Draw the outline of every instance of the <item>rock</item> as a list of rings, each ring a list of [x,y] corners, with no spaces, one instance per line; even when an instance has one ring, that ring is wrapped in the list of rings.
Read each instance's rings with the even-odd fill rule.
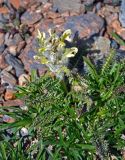
[[[68,18],[70,16],[70,12],[68,11],[63,12],[61,15],[63,18]]]
[[[55,26],[52,19],[45,19],[43,20],[36,25],[35,27],[34,36],[36,37],[38,34],[38,29],[43,32],[44,31],[45,32],[49,31],[47,30],[51,28],[52,30]]]
[[[5,60],[5,59],[4,55],[0,55],[0,69],[3,69],[7,67],[8,65]]]
[[[15,56],[16,56],[17,52],[17,46],[16,45],[12,45],[8,47],[9,52]]]
[[[111,40],[111,47],[115,49],[118,49],[119,47],[118,43],[114,40]]]
[[[20,0],[10,0],[10,3],[17,9],[19,9],[20,5]]]
[[[7,115],[3,115],[2,119],[3,117],[3,122],[10,123],[16,122],[15,121],[15,119]]]
[[[53,22],[55,25],[62,24],[65,22],[64,18],[60,17],[61,18],[57,18],[53,20]]]
[[[108,54],[110,50],[110,43],[111,43],[109,39],[108,38],[102,37],[100,36],[95,42],[94,47],[97,51],[98,50],[103,54]]]
[[[26,71],[28,71],[30,74],[32,69],[38,70],[39,75],[42,75],[46,70],[45,66],[36,62],[33,57],[35,57],[33,56],[37,54],[35,52],[30,45],[28,45],[20,55],[19,57],[23,63]]]
[[[121,29],[121,28],[120,24],[118,20],[116,20],[111,23],[111,27],[118,33]]]
[[[17,47],[17,52],[20,53],[23,48],[24,50],[24,48],[26,44],[26,43],[27,42],[23,41],[19,43]]]
[[[44,4],[42,10],[43,8],[42,12],[46,12],[52,8],[52,3],[47,2],[47,3]]]
[[[22,137],[27,136],[28,136],[29,132],[28,132],[27,128],[25,128],[23,127],[20,131],[20,133]]]
[[[119,19],[120,23],[121,21],[122,27],[125,27],[125,0],[122,0],[121,7],[120,8]]]
[[[0,7],[0,13],[5,14],[9,13],[9,11],[7,7]]]
[[[4,24],[8,22],[8,21],[4,16],[4,15],[0,13],[0,22],[2,22]]]
[[[26,11],[21,17],[21,23],[24,24],[28,25],[32,25],[39,21],[40,21],[40,20],[42,17],[39,13]]]
[[[80,12],[80,10],[83,5],[84,4],[81,4],[80,0],[69,0],[71,1],[63,0],[53,0],[53,10],[56,11],[58,10],[60,12],[64,12],[68,10],[69,11],[73,11]]]
[[[13,90],[7,89],[4,96],[5,100],[10,100],[15,99],[15,97],[14,93],[15,93]]]
[[[10,54],[7,54],[5,57],[7,63],[12,66],[15,70],[16,72],[16,76],[18,77],[22,74],[24,73],[24,66],[20,60],[14,56]]]
[[[82,1],[84,5],[88,6],[93,5],[93,4],[95,0],[84,0]]]
[[[55,19],[61,17],[61,15],[62,14],[58,13],[52,11],[48,11],[50,12],[47,12],[47,16],[48,18]]]
[[[7,88],[12,88],[16,85],[17,81],[15,77],[11,74],[8,72],[4,70],[1,72],[0,78],[1,76],[1,83],[3,86],[7,86]]]
[[[4,51],[6,47],[3,43],[1,46],[0,44],[0,55],[3,51],[4,53]]]
[[[124,28],[120,26],[120,22],[118,20],[116,20],[111,23],[111,26],[114,30],[123,39],[125,40],[125,28]],[[109,31],[110,32],[110,31]],[[109,34],[110,34],[110,33]]]
[[[23,40],[20,34],[18,33],[14,34],[14,35],[13,37],[10,33],[6,33],[5,38],[5,44],[8,46],[13,45],[17,45],[21,42],[23,41]]]
[[[15,106],[20,106],[24,105],[24,102],[22,100],[16,99],[14,100],[10,100],[3,102],[3,106],[8,106],[6,107]]]
[[[4,93],[5,89],[4,86],[0,86],[0,95]]]
[[[102,3],[100,2],[98,2],[95,7],[97,13],[100,9],[101,9],[101,7]]]
[[[3,45],[4,41],[4,37],[5,37],[4,33],[0,33],[0,46]]]
[[[27,74],[23,74],[19,76],[18,81],[19,85],[22,86],[26,86],[26,85],[30,80],[30,76]]]
[[[103,3],[113,5],[119,5],[121,1],[122,0],[104,0]]]
[[[69,29],[71,29],[73,33],[79,32],[80,39],[81,38],[85,38],[85,37],[89,38],[93,35],[99,33],[99,31],[103,28],[104,24],[104,23],[103,19],[96,15],[97,14],[91,13],[87,13],[89,14],[86,14],[78,16],[69,17],[67,20],[67,21],[64,25],[64,30],[71,28]]]
[[[110,14],[110,15],[106,17],[106,21],[109,26],[113,21],[114,21],[118,19],[118,14],[117,13],[114,13]]]

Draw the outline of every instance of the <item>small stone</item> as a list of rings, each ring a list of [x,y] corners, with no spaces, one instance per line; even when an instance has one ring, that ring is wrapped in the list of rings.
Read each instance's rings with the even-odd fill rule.
[[[20,131],[20,133],[22,137],[27,136],[28,136],[29,133],[28,132],[27,128],[25,128],[23,127]]]
[[[111,44],[110,40],[104,37],[101,37],[101,36],[96,40],[94,45],[95,49],[99,50],[102,54],[108,54],[110,50],[110,42]]]
[[[120,22],[117,20],[116,20],[111,23],[111,27],[114,29],[117,34],[121,36],[121,38],[125,40],[125,28],[123,28],[120,26]]]
[[[24,105],[25,106],[20,106],[20,108],[24,111],[28,111],[28,107]]]
[[[6,48],[4,44],[0,45],[0,55],[3,51],[4,53],[5,48]]]
[[[122,29],[121,28],[120,24],[118,20],[116,20],[111,23],[111,27],[117,32],[118,32]]]
[[[1,76],[1,85],[4,85],[2,86],[7,85],[7,88],[12,88],[16,85],[17,81],[15,77],[11,74],[5,70],[4,69],[1,73],[0,78]]]
[[[23,41],[23,40],[20,34],[18,33],[13,36],[9,33],[6,33],[5,38],[5,43],[7,46],[14,45],[18,45],[19,43]]]
[[[119,47],[118,43],[114,40],[111,40],[111,47],[115,49],[118,49]]]
[[[82,1],[84,5],[88,6],[93,5],[93,4],[95,0],[84,0]]]
[[[43,12],[46,12],[51,9],[52,5],[53,4],[48,2],[44,4],[43,7]]]
[[[47,17],[53,19],[59,18],[61,15],[60,13],[52,12],[54,11],[50,11],[47,13]]]
[[[118,13],[112,13],[112,14],[106,17],[106,21],[109,26],[113,21],[114,21],[118,19]]]
[[[14,68],[16,72],[16,76],[18,77],[22,74],[24,73],[24,66],[20,60],[14,56],[10,54],[7,54],[5,57],[6,62]]]
[[[13,90],[7,89],[4,96],[5,100],[10,100],[15,99],[15,97],[14,93],[15,93]]]
[[[26,43],[27,42],[23,41],[19,43],[17,47],[17,52],[20,53],[23,48],[24,50],[24,48],[26,44]]]
[[[21,16],[21,23],[24,24],[28,25],[32,25],[39,21],[40,21],[40,20],[42,17],[39,13],[33,12],[34,13],[27,11]]]
[[[125,27],[125,0],[122,0],[121,7],[120,8],[119,19],[122,25],[122,27]]]
[[[60,12],[64,12],[68,10],[69,11],[73,11],[80,12],[80,8],[81,8],[83,4],[81,4],[80,0],[69,0],[71,1],[63,0],[64,1],[60,0],[53,0],[53,10],[56,11],[58,10]]]
[[[3,45],[4,41],[4,37],[5,37],[4,33],[0,33],[0,46]]]
[[[17,53],[17,46],[15,45],[11,45],[11,47],[10,45],[8,49],[9,51],[9,52],[15,56]]]
[[[9,13],[9,11],[7,7],[0,7],[0,13],[5,14]]]
[[[20,5],[20,0],[10,0],[10,3],[17,9],[19,9]]]
[[[22,86],[26,86],[26,85],[30,80],[30,76],[26,74],[23,74],[19,76],[18,81],[19,85]]]
[[[10,123],[16,122],[15,121],[15,119],[7,115],[3,115],[3,122]]]
[[[69,17],[70,15],[69,11],[66,11],[62,13],[61,16],[65,18]]]
[[[125,46],[120,46],[120,48],[118,49],[125,51]]]
[[[24,102],[22,100],[16,99],[15,100],[11,100],[5,101],[3,102],[3,106],[8,106],[6,107],[15,106],[20,106],[24,105]]]
[[[5,89],[4,86],[0,86],[0,95],[4,93]]]
[[[98,2],[95,7],[97,13],[100,9],[101,9],[101,7],[102,3],[100,2]]]
[[[74,16],[78,16],[80,14],[78,12],[74,11],[69,11],[71,17]]]
[[[57,18],[53,20],[53,22],[55,25],[59,24],[63,24],[65,22],[63,18],[61,17],[62,18]]]
[[[113,5],[119,5],[121,0],[104,0],[103,3]]]
[[[101,8],[101,9],[96,13],[102,17],[105,17],[112,16],[112,14],[117,13],[118,15],[119,11],[119,7],[109,6],[111,5],[105,5],[102,7]]]
[[[3,69],[7,67],[8,65],[5,60],[5,59],[4,55],[0,55],[0,69]]]

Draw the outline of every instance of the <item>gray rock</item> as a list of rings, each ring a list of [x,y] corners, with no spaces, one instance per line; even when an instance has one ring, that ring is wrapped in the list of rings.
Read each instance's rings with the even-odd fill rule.
[[[65,0],[53,0],[53,9],[54,11],[58,10],[60,12],[64,12],[68,10],[75,11],[75,12],[79,12],[81,7],[82,7],[82,5],[80,1],[81,0],[67,0],[69,1]]]
[[[33,57],[37,54],[36,53],[32,48],[30,45],[27,45],[23,52],[19,55],[19,57],[23,63],[26,71],[29,72],[31,72],[32,69],[34,69],[38,71],[39,75],[41,75],[45,72],[46,68],[45,70],[45,65],[43,65],[39,63],[36,62]]]
[[[64,28],[65,30],[70,28],[74,34],[75,33],[78,32],[80,37],[81,38],[85,38],[85,37],[89,38],[93,35],[99,33],[99,32],[104,26],[104,22],[102,18],[93,13],[89,13],[87,14],[86,14],[78,16],[69,17],[67,20],[68,21],[64,24]]]
[[[4,43],[5,37],[4,33],[0,33],[0,45],[3,45]]]
[[[0,13],[0,22],[5,23],[9,22],[8,21],[7,19],[4,18],[6,17],[2,16],[4,15]]]
[[[0,74],[1,81],[1,85],[6,86],[6,88],[13,88],[16,84],[17,82],[15,77],[11,74],[5,70],[3,70]]]
[[[21,21],[23,24],[30,25],[34,24],[39,21],[42,17],[39,13],[34,13],[27,11],[21,16]]]
[[[10,54],[7,54],[5,57],[6,62],[14,68],[16,72],[16,76],[18,77],[22,74],[25,73],[24,70],[24,66],[19,59],[14,56]]]
[[[122,27],[125,27],[125,0],[122,0],[121,7],[120,8],[119,19],[120,23],[121,21]]]
[[[13,36],[9,34],[11,33],[6,33],[5,38],[5,43],[7,46],[14,45],[18,45],[22,40],[23,42],[23,40],[20,34],[18,33]]]
[[[3,43],[1,46],[0,44],[0,54],[4,51],[6,47],[5,46]]]
[[[94,49],[98,50],[102,53],[100,54],[108,54],[110,50],[110,43],[111,43],[109,39],[105,37],[101,37],[101,36],[95,41],[94,48]]]
[[[121,0],[104,0],[103,3],[113,5],[115,6],[120,4]]]
[[[93,4],[95,0],[83,0],[83,3],[87,6],[93,5]]]

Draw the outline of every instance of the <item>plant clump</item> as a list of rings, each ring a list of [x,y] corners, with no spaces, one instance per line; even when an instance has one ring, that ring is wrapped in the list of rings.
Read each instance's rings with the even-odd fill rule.
[[[18,92],[16,96],[25,100],[25,106],[18,108],[13,106],[9,108],[8,107],[0,108],[0,114],[5,114],[12,117],[16,120],[11,123],[2,123],[0,131],[0,159],[11,160],[17,159],[38,160],[90,160],[97,159],[101,160],[116,159],[122,159],[122,151],[124,151],[125,137],[125,84],[125,63],[124,59],[118,61],[114,59],[115,54],[115,50],[111,49],[109,56],[105,59],[105,63],[99,68],[91,62],[90,58],[84,57],[82,58],[88,69],[87,72],[82,75],[77,74],[73,75],[68,68],[68,62],[69,58],[75,56],[77,49],[75,48],[66,48],[66,42],[71,34],[70,29],[58,37],[55,32],[50,31],[49,38],[45,37],[45,33],[38,33],[39,45],[40,46],[38,55],[35,58],[48,67],[49,71],[41,77],[37,76],[36,71],[32,71],[31,78],[31,82],[26,86],[17,88]],[[70,72],[67,77],[67,81],[65,81],[64,76]],[[56,75],[52,76],[51,72],[52,72]]]

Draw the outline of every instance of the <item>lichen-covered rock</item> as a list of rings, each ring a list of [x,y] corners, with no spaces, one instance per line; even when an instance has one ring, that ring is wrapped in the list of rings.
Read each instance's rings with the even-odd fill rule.
[[[95,42],[94,47],[97,51],[98,50],[103,54],[108,54],[110,50],[110,43],[111,43],[109,39],[108,38],[102,37],[100,36]]]

